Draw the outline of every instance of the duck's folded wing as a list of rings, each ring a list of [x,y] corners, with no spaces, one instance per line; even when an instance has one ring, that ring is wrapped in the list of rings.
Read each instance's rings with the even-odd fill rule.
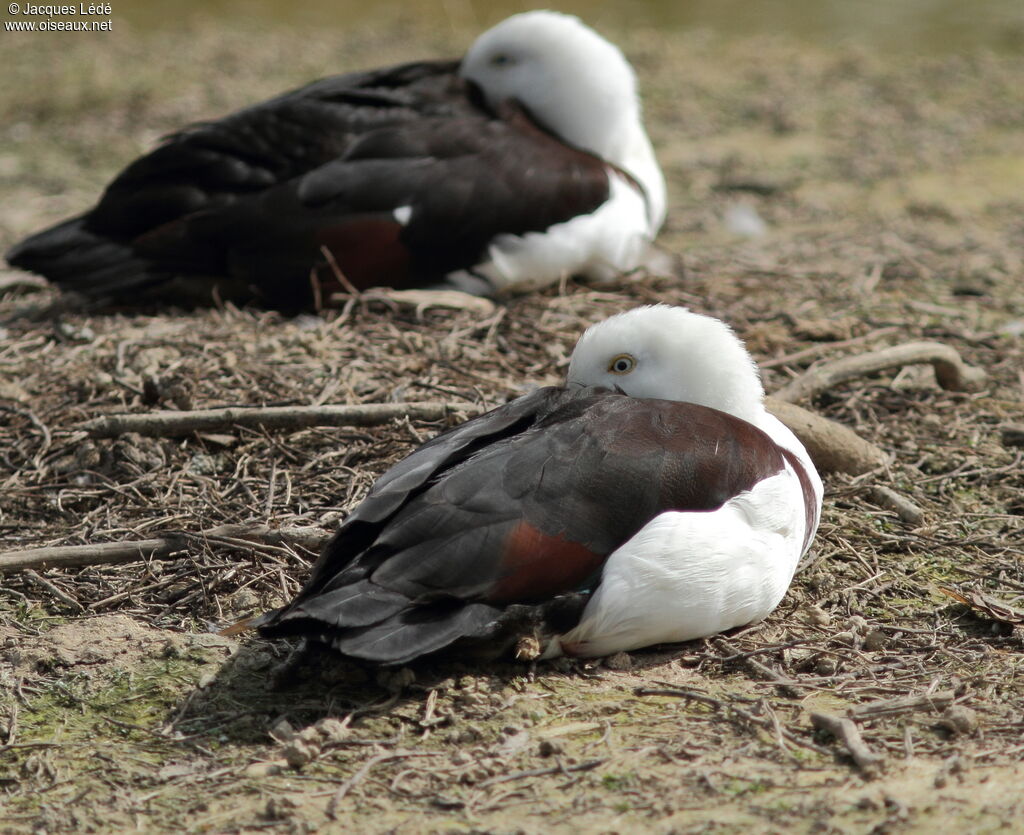
[[[291,604],[262,623],[265,634],[309,633],[349,654],[393,664],[458,639],[488,634],[511,604],[544,605],[556,597],[594,587],[609,554],[660,513],[670,510],[711,510],[784,466],[781,451],[760,430],[725,414],[689,404],[637,400],[609,393],[589,392],[568,401],[525,430],[487,444],[411,492],[381,525],[354,563],[343,550],[347,544],[344,529],[326,550],[313,583]]]
[[[456,75],[457,62],[417,62],[371,72],[336,75],[214,121],[199,123],[166,137],[159,147],[130,164],[108,187],[94,210],[29,237],[6,253],[11,265],[41,273],[57,283],[66,283],[87,294],[102,295],[155,284],[178,272],[225,275],[230,264],[216,242],[193,237],[184,224],[197,214],[215,212],[290,181],[344,154],[356,137],[369,130],[451,111],[452,106],[468,106],[464,96],[452,94],[462,87]]]

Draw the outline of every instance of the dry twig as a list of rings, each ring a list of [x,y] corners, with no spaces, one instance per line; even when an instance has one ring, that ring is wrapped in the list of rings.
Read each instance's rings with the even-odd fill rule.
[[[110,438],[131,432],[149,436],[170,437],[187,435],[196,432],[213,432],[238,427],[293,431],[316,426],[369,426],[387,423],[395,419],[440,420],[450,412],[447,404],[436,402],[416,403],[379,403],[347,405],[267,407],[234,407],[177,412],[168,411],[139,414],[109,415],[87,421],[78,427],[94,438]]]
[[[759,677],[779,685],[779,689],[786,695],[792,698],[799,698],[802,694],[798,682],[750,656],[742,653],[725,638],[719,637],[711,640],[714,647],[724,653],[723,662],[737,661]]]
[[[773,394],[776,399],[788,402],[797,402],[807,400],[842,383],[873,373],[909,365],[927,363],[932,364],[939,385],[950,391],[976,391],[988,377],[983,370],[967,365],[953,347],[942,343],[922,341],[893,346],[865,354],[850,356],[813,367]]]
[[[93,565],[110,565],[136,561],[169,559],[181,553],[192,542],[210,539],[235,540],[242,544],[298,546],[317,553],[331,534],[314,527],[302,527],[274,529],[264,525],[224,525],[200,532],[169,532],[157,538],[124,542],[103,543],[75,546],[55,546],[0,553],[0,573],[12,573],[34,569],[79,567]]]
[[[954,702],[955,694],[951,691],[939,691],[934,693],[917,696],[910,696],[881,700],[854,706],[847,711],[850,717],[855,719],[864,718],[890,717],[923,710],[942,710]]]
[[[331,819],[336,819],[337,807],[349,792],[364,779],[375,766],[386,761],[416,757],[440,756],[442,752],[426,751],[395,751],[380,753],[370,758],[347,780],[337,789],[327,806],[326,813]]]
[[[812,712],[810,716],[812,724],[816,729],[825,731],[831,734],[845,746],[857,765],[867,774],[875,775],[885,759],[870,750],[864,742],[856,725],[851,719],[839,717],[819,712]]]
[[[871,485],[866,492],[869,500],[881,507],[894,511],[901,520],[910,525],[920,525],[924,517],[924,511],[908,498],[883,485]]]

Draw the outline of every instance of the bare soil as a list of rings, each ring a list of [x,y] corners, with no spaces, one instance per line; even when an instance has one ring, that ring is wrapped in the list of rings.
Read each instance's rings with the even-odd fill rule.
[[[259,309],[158,309],[42,314],[57,293],[11,270],[0,275],[0,539],[3,550],[130,541],[184,531],[182,548],[165,559],[10,573],[0,580],[0,831],[361,832],[1024,832],[1024,634],[1012,611],[963,604],[941,588],[1024,606],[1024,448],[1012,425],[1024,422],[1024,59],[984,53],[915,59],[760,39],[720,41],[708,35],[634,31],[620,37],[642,80],[650,128],[671,185],[671,217],[661,240],[668,268],[600,288],[569,281],[482,314],[354,299],[342,309],[288,319]],[[815,552],[769,620],[724,637],[579,664],[482,666],[452,661],[381,673],[318,655],[284,668],[288,645],[217,637],[212,630],[287,599],[299,586],[314,555],[300,546],[252,545],[202,534],[223,523],[332,529],[386,467],[444,426],[560,376],[581,328],[607,314],[653,300],[687,305],[730,321],[761,363],[771,392],[813,363],[922,338],[947,343],[990,376],[979,393],[944,392],[927,366],[851,381],[802,404],[853,429],[891,454],[891,465],[859,477],[831,473]],[[89,206],[106,180],[168,129],[220,113],[322,74],[416,56],[458,54],[471,34],[399,25],[346,32],[119,32],[104,40],[6,37],[10,71],[0,94],[0,245]],[[96,415],[221,406],[388,402],[442,400],[453,408],[447,421],[278,432],[236,429],[174,438],[89,439],[78,425]],[[872,502],[886,486],[922,509],[913,523]],[[739,207],[765,221],[765,234],[744,238],[729,221]],[[836,736],[811,721],[848,718],[860,737]]]

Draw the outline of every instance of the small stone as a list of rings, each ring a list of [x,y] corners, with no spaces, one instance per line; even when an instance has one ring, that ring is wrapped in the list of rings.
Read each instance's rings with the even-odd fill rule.
[[[944,728],[953,734],[968,734],[974,732],[978,727],[978,720],[975,711],[962,705],[950,705],[943,713],[938,722],[938,726]]]
[[[321,748],[313,743],[300,739],[296,738],[284,746],[282,750],[282,754],[288,765],[294,769],[300,769],[318,756]]]
[[[347,723],[332,717],[319,720],[315,726],[319,733],[325,744],[337,744],[342,742],[349,736],[350,730]]]
[[[269,728],[269,735],[276,741],[282,743],[286,743],[295,737],[296,733],[295,729],[287,719],[281,717]]]
[[[889,643],[889,638],[884,632],[878,629],[872,629],[864,636],[863,648],[867,651],[877,651],[885,648]]]
[[[1009,423],[1000,426],[1000,435],[1003,446],[1024,447],[1024,424],[1016,423]]]
[[[857,635],[852,631],[845,631],[834,634],[832,637],[832,641],[846,646],[854,646],[857,641]]]
[[[823,627],[828,626],[831,620],[830,615],[820,607],[815,605],[807,606],[803,611],[803,618],[807,624]]]
[[[563,752],[563,748],[558,743],[545,739],[540,742],[538,748],[538,752],[541,757],[549,757]]]
[[[633,669],[633,661],[630,655],[625,652],[618,652],[605,658],[603,662],[604,666],[615,671],[627,671]]]
[[[827,657],[822,657],[817,662],[815,666],[815,672],[821,676],[833,676],[837,671],[837,665],[834,659]]]
[[[255,778],[259,778],[276,775],[281,773],[287,765],[286,761],[280,760],[278,761],[266,761],[251,763],[243,769],[243,776]]]

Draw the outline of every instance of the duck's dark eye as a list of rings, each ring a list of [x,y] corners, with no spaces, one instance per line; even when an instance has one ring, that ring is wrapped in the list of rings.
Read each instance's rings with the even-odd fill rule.
[[[498,53],[491,57],[490,63],[495,67],[505,66],[514,62],[511,56],[505,53]]]
[[[622,375],[630,372],[635,368],[636,364],[635,358],[628,354],[620,354],[613,358],[610,362],[608,367],[608,371],[614,374]]]

